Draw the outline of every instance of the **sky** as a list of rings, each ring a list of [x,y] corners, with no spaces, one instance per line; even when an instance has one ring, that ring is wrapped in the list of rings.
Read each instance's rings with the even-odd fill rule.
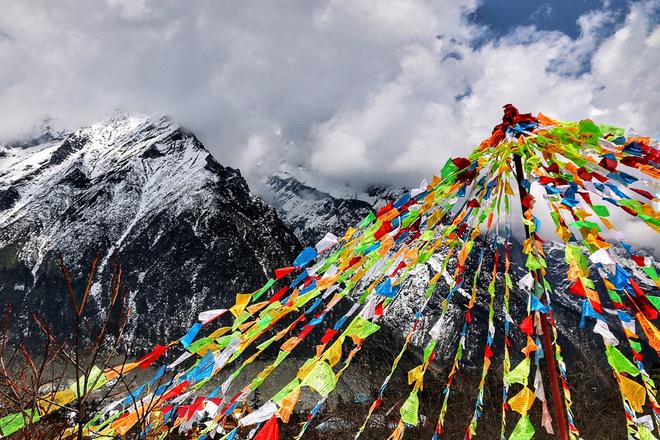
[[[302,170],[322,187],[345,185],[358,190],[371,183],[414,186],[423,178],[437,173],[448,157],[466,155],[500,121],[502,104],[513,103],[523,112],[542,113],[558,119],[592,119],[660,138],[660,120],[655,113],[660,106],[660,1],[560,0],[542,2],[519,0],[388,0],[265,1],[83,0],[0,0],[0,142],[23,136],[46,118],[56,127],[75,128],[102,120],[121,110],[167,116],[193,131],[222,164],[239,168],[251,184],[279,170]]]

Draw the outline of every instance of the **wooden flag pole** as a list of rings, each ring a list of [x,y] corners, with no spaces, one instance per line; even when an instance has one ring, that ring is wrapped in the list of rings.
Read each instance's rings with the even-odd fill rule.
[[[557,438],[564,440],[569,440],[565,415],[559,382],[555,357],[550,331],[547,314],[540,313],[541,317],[540,321],[543,334],[543,348],[547,369],[547,374],[550,384],[551,394],[557,427]],[[525,179],[521,157],[514,153],[513,158],[514,161],[522,212],[524,213],[526,209],[523,205],[523,200],[528,194],[527,190],[523,187],[522,182]],[[538,269],[534,274],[536,281],[542,284],[543,282],[542,275]],[[525,234],[527,239],[531,237],[528,225],[524,224]],[[541,301],[545,304],[545,297],[541,297]]]

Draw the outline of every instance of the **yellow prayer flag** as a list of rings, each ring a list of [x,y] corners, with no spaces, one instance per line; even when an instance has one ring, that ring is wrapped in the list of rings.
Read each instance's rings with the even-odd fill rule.
[[[245,309],[251,298],[253,294],[250,293],[246,294],[236,294],[236,304],[229,309],[232,314],[237,318]]]
[[[509,399],[508,403],[511,408],[515,411],[519,413],[523,416],[525,416],[531,407],[534,402],[536,397],[533,391],[526,386],[517,394]]]
[[[342,240],[346,241],[350,240],[353,235],[355,234],[356,230],[355,228],[351,227],[349,227],[346,231],[342,239]]]
[[[423,385],[423,365],[420,365],[409,371],[408,376],[408,385],[415,383],[415,388],[422,389]]]
[[[340,360],[342,356],[342,340],[338,339],[329,348],[324,355],[324,357],[328,362],[331,367],[334,367]]]
[[[635,412],[642,413],[646,398],[646,392],[644,387],[636,382],[622,375],[619,375],[620,386],[622,394],[629,403]]]
[[[217,329],[208,336],[210,339],[214,339],[218,338],[222,336],[231,330],[231,326],[227,326],[225,327],[221,327]]]

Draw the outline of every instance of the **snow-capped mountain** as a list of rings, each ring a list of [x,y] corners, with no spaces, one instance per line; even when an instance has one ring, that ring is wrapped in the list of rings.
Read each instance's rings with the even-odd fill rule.
[[[391,200],[395,199],[408,190],[397,187],[370,186],[362,193],[350,194],[345,191],[323,191],[303,182],[288,172],[280,172],[265,179],[260,189],[260,195],[277,210],[278,214],[283,221],[303,243],[313,244],[322,238],[327,231],[340,235],[349,227],[357,224],[372,210]]]
[[[201,310],[227,305],[237,292],[254,290],[263,284],[274,268],[290,263],[299,250],[299,242],[281,222],[273,209],[251,194],[239,171],[220,165],[193,134],[164,117],[157,118],[135,115],[124,115],[65,135],[44,134],[37,138],[0,147],[0,297],[24,317],[34,309],[62,329],[62,308],[67,300],[58,264],[61,255],[77,281],[84,282],[95,255],[100,254],[99,270],[101,277],[90,292],[96,308],[107,294],[113,252],[117,251],[128,283],[133,329],[138,342],[151,343],[179,335]]]

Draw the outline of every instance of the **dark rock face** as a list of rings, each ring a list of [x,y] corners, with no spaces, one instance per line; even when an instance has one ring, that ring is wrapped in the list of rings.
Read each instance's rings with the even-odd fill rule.
[[[60,254],[69,267],[78,288],[82,287],[95,256],[100,255],[99,276],[91,291],[92,306],[100,310],[108,294],[114,251],[123,265],[131,312],[130,329],[135,346],[140,347],[180,336],[202,310],[232,305],[236,292],[256,290],[267,280],[274,268],[289,264],[301,248],[298,241],[270,207],[252,195],[239,171],[220,165],[193,135],[164,118],[154,119],[138,116],[125,116],[79,130],[63,139],[46,139],[43,143],[27,142],[21,145],[4,147],[5,156],[0,163],[0,299],[13,305],[23,332],[28,332],[28,313],[35,311],[45,316],[57,331],[66,332],[68,303],[59,266]]]

